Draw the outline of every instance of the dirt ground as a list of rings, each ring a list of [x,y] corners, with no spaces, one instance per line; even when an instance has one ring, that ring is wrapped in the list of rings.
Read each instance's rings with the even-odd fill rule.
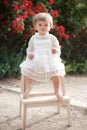
[[[66,130],[87,130],[87,107],[77,106],[79,105],[73,105],[71,104],[72,122],[72,127],[68,127],[67,124],[68,124],[67,119],[67,115],[65,107],[61,107],[61,112],[59,115],[57,112],[57,108],[56,106],[52,107],[44,107],[28,109],[27,120],[27,128],[26,130]],[[7,91],[6,87],[7,88],[14,88],[18,90],[20,90],[20,80],[16,79],[2,79],[4,80],[0,80],[0,130],[22,130],[22,120],[20,116],[19,115],[19,97],[20,99],[19,93],[17,93],[13,91]],[[87,76],[82,76],[76,75],[78,76],[66,76],[66,82],[67,94],[70,96],[71,100],[76,100],[83,103],[83,104],[87,104]],[[45,87],[42,86],[42,87],[37,84],[37,85],[33,87],[32,91],[42,91],[47,90],[45,91],[50,91],[52,90],[51,86],[49,89],[48,85]]]

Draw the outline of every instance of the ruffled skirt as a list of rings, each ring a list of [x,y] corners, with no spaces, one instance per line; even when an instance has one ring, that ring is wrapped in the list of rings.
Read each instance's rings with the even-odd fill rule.
[[[34,52],[35,54],[35,56],[32,60],[28,59],[28,56],[26,59],[22,64],[20,64],[21,69],[21,73],[31,79],[37,81],[41,82],[45,82],[49,81],[52,77],[57,75],[58,76],[64,76],[65,74],[65,69],[64,65],[61,61],[60,56],[59,58],[57,54],[53,54],[48,50],[42,50],[44,51],[38,50],[40,51]]]

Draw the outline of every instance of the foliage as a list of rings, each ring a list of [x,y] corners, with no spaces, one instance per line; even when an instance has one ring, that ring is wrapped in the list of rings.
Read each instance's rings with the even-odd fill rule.
[[[68,75],[68,73],[71,74],[87,74],[87,60],[81,63],[72,62],[71,64],[66,65],[66,71]]]
[[[57,8],[59,13],[59,17],[58,17],[57,21],[59,25],[61,24],[65,27],[67,32],[71,34],[72,33],[80,32],[81,30],[86,28],[87,26],[87,12],[86,14],[87,10],[87,1],[83,0],[71,0],[73,1],[69,0],[55,0],[55,3],[53,5],[53,9]]]
[[[64,59],[66,67],[69,66],[67,72],[77,72],[75,71],[81,72],[79,71],[84,72],[81,68],[81,67],[83,63],[83,69],[87,71],[85,67],[87,54],[86,52],[87,48],[87,36],[86,38],[87,32],[87,19],[86,15],[87,9],[87,2],[84,0],[72,0],[74,1],[68,0],[37,0],[39,1],[33,0],[1,0],[0,3],[0,50],[1,54],[0,59],[0,75],[1,77],[19,74],[20,72],[19,65],[25,55],[28,42],[29,38],[31,37],[34,32],[33,26],[32,23],[32,19],[34,15],[40,12],[48,12],[53,16],[54,22],[54,28],[50,31],[59,39],[62,50],[62,56],[61,54],[62,59]],[[76,69],[72,68],[77,65]]]
[[[61,43],[63,50],[62,48],[62,53],[61,57],[66,61],[65,63],[67,70],[66,68],[67,73],[87,73],[87,70],[85,66],[87,65],[86,59],[87,59],[87,27],[87,1],[83,0],[72,0],[74,1],[68,0],[55,0],[55,3],[53,5],[53,9],[57,8],[59,13],[59,16],[57,20],[57,22],[60,26],[62,24],[66,29],[66,33],[70,34],[69,35],[69,39],[66,41],[60,41],[60,45]]]
[[[13,76],[16,77],[20,75],[19,63],[23,60],[23,55],[19,54],[14,55],[16,54],[15,53],[11,51],[8,53],[6,52],[8,51],[4,51],[4,52],[0,54],[0,59],[2,59],[0,62],[0,78],[5,77],[9,77]],[[3,47],[1,47],[0,50],[1,53],[3,51]]]

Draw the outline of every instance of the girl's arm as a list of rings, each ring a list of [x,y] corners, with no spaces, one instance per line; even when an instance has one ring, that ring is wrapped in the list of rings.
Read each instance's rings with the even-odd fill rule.
[[[29,55],[33,53],[34,47],[34,36],[32,36],[29,41],[28,44],[28,46],[26,50],[26,54]]]
[[[55,36],[53,34],[52,37],[52,53],[55,54],[57,53],[59,57],[61,55],[61,51],[60,47],[59,42]]]
[[[28,44],[28,48],[26,49],[27,57],[32,60],[34,57],[33,51],[34,49],[34,36],[32,36],[29,41]]]

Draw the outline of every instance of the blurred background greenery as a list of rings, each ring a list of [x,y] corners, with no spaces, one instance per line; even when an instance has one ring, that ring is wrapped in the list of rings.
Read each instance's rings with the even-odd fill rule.
[[[58,39],[60,43],[62,52],[61,57],[66,67],[66,73],[69,74],[87,74],[87,1],[85,0],[72,0],[74,1],[68,0],[37,0],[39,1],[33,0],[0,0],[0,78],[7,77],[16,77],[20,76],[20,70],[19,65],[25,58],[26,52],[26,48],[28,44],[28,42],[34,31],[32,23],[32,19],[34,15],[40,12],[48,12],[53,16],[54,20],[54,27],[51,31]]]

